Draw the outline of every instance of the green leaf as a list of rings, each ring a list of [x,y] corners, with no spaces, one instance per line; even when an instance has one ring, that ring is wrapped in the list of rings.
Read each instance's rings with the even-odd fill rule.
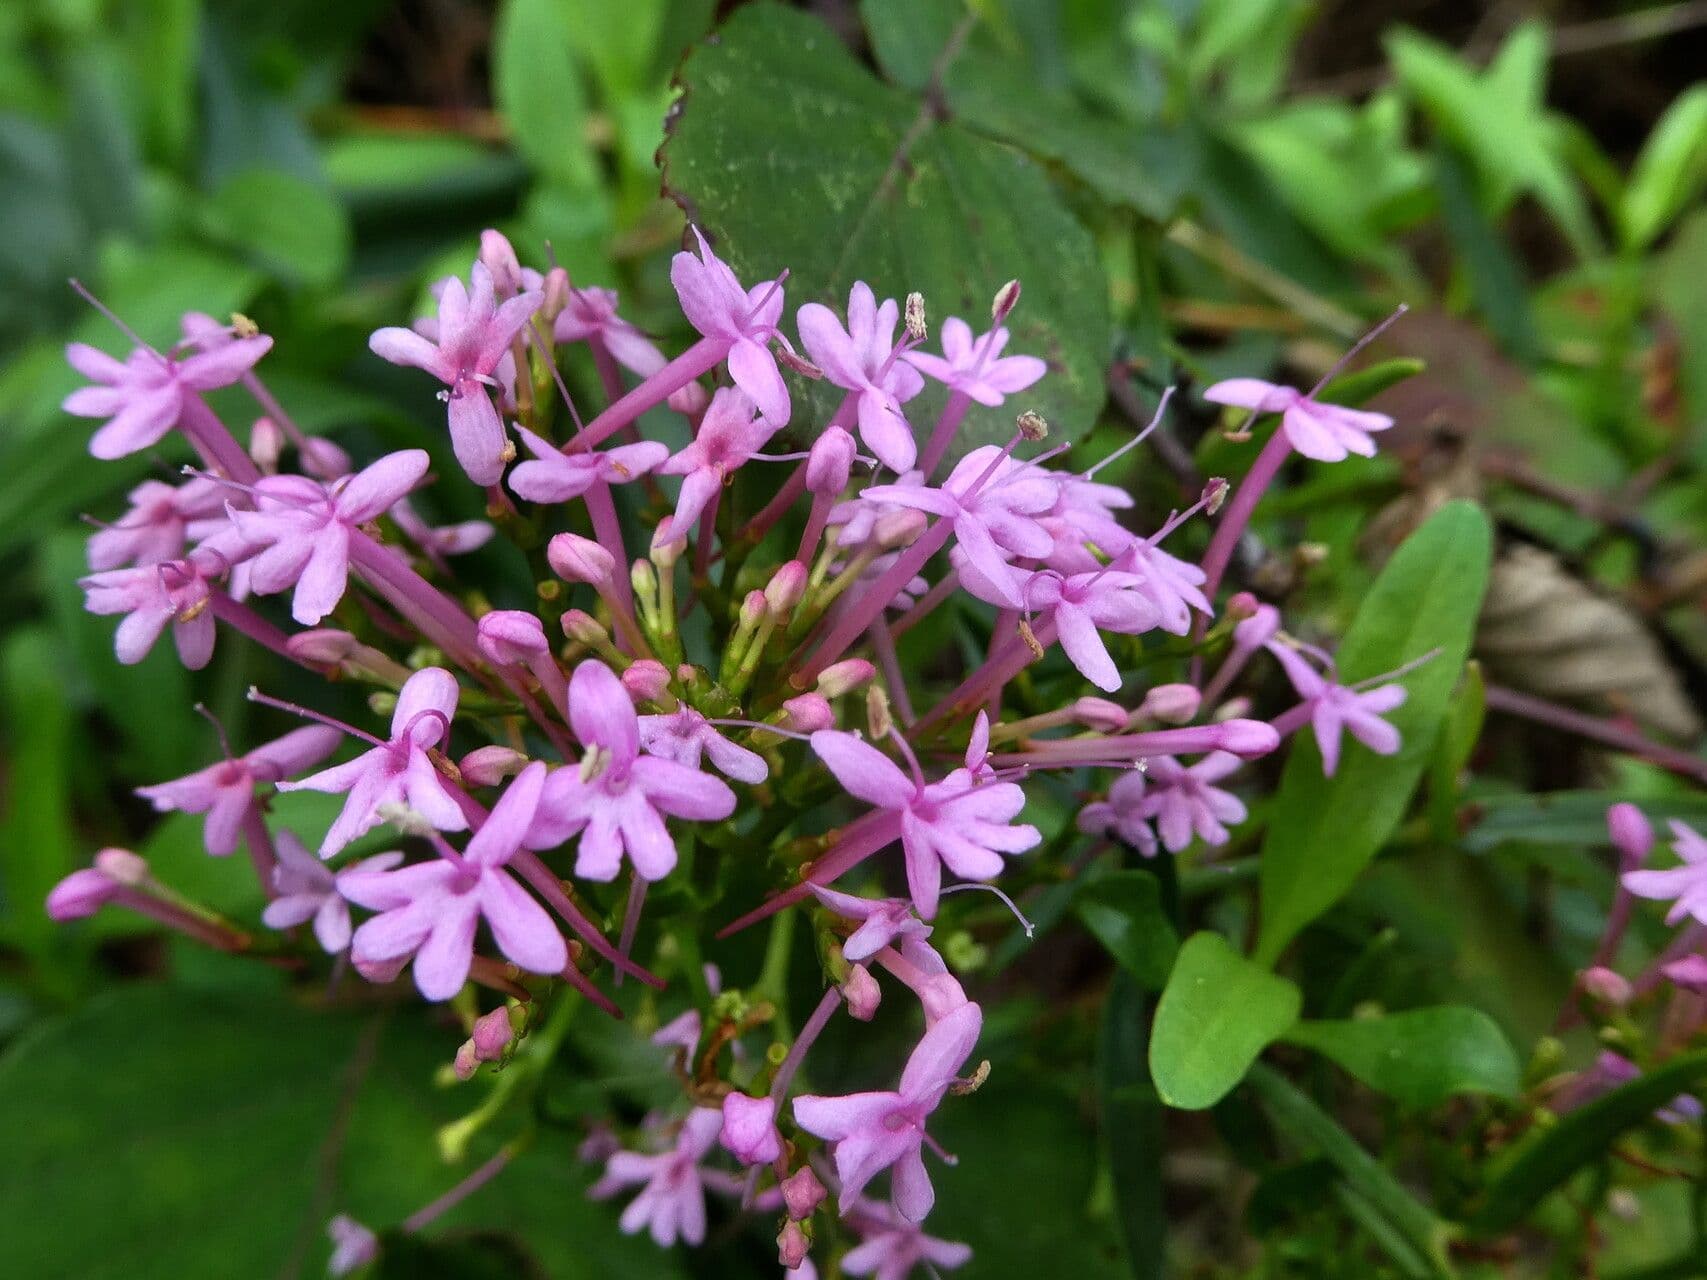
[[[1698,825],[1707,824],[1707,794],[1692,791],[1662,797],[1602,791],[1567,791],[1487,796],[1477,801],[1480,816],[1463,838],[1463,847],[1471,853],[1486,853],[1506,843],[1605,846],[1609,844],[1605,813],[1612,804],[1626,800],[1637,804],[1657,828],[1672,818]]]
[[[1409,694],[1404,705],[1386,717],[1402,735],[1402,747],[1392,756],[1379,756],[1347,737],[1336,776],[1326,779],[1313,735],[1302,732],[1292,747],[1271,811],[1261,862],[1262,923],[1255,955],[1270,966],[1295,934],[1343,896],[1399,824],[1426,765],[1473,636],[1491,557],[1491,530],[1484,514],[1471,502],[1448,503],[1405,541],[1382,571],[1364,599],[1336,655],[1340,678],[1350,683],[1387,672],[1437,649],[1438,655],[1403,679]]]
[[[1218,933],[1198,932],[1184,942],[1158,1006],[1149,1053],[1150,1070],[1162,1100],[1177,1109],[1198,1110],[1213,1106],[1242,1080],[1259,1053],[1295,1023],[1301,1002],[1297,987],[1238,954]]]
[[[70,772],[72,723],[57,665],[55,636],[44,628],[14,631],[0,655],[0,702],[5,718],[8,771],[12,781],[0,827],[0,938],[26,951],[44,950],[57,928],[42,906],[50,889],[76,865],[76,838],[71,822]]]
[[[1093,240],[1058,200],[1043,173],[1023,156],[940,119],[924,102],[874,80],[819,20],[769,3],[741,7],[713,42],[694,49],[679,75],[685,91],[672,135],[663,148],[666,187],[745,281],[758,282],[790,269],[789,306],[814,298],[841,311],[855,279],[867,280],[880,297],[922,291],[933,332],[949,314],[986,328],[991,297],[1011,277],[1023,280],[1025,297],[1010,320],[1010,351],[1034,353],[1051,363],[1050,376],[1002,409],[974,409],[957,435],[953,457],[977,445],[1010,439],[1016,409],[1034,408],[1050,420],[1052,442],[1072,442],[1089,430],[1102,403],[1110,336],[1106,291]],[[943,398],[933,387],[908,408],[923,437]],[[819,387],[809,393],[822,419],[841,396]]]
[[[1503,1097],[1515,1096],[1521,1084],[1519,1060],[1503,1032],[1484,1012],[1465,1006],[1440,1006],[1363,1019],[1297,1022],[1283,1037],[1287,1042],[1316,1050],[1371,1087],[1414,1109],[1427,1109],[1458,1093],[1485,1093]]]
[[[1647,246],[1663,232],[1671,219],[1688,206],[1707,178],[1707,86],[1696,85],[1679,97],[1660,118],[1638,156],[1620,210],[1624,239],[1629,247],[1639,249]]]
[[[432,1084],[456,1037],[413,1011],[350,1016],[263,995],[215,996],[161,986],[136,986],[109,991],[65,1019],[42,1024],[0,1058],[0,1131],[7,1135],[7,1158],[0,1168],[0,1224],[10,1269],[19,1275],[105,1280],[177,1280],[189,1276],[317,1276],[327,1255],[326,1222],[344,1212],[378,1230],[396,1223],[465,1177],[472,1167],[440,1164],[433,1141],[437,1127],[478,1102],[479,1089],[444,1090]],[[574,1160],[572,1135],[549,1130],[498,1178],[432,1225],[433,1239],[471,1227],[522,1233],[529,1250],[555,1280],[585,1280],[612,1275],[657,1280],[682,1274],[672,1255],[617,1233],[610,1208],[586,1201],[589,1174]]]
[[[1614,1141],[1627,1130],[1639,1124],[1677,1095],[1707,1076],[1707,1051],[1699,1051],[1678,1057],[1590,1103],[1567,1114],[1514,1149],[1492,1179],[1481,1207],[1471,1221],[1472,1228],[1482,1234],[1502,1233],[1519,1223],[1542,1199],[1592,1161],[1603,1158]]]
[[[1082,884],[1074,901],[1074,909],[1081,921],[1117,961],[1145,990],[1160,991],[1166,983],[1179,947],[1178,936],[1163,907],[1157,877],[1145,871],[1117,871]]]
[[[1148,1075],[1145,1047],[1147,1012],[1145,995],[1124,972],[1115,976],[1105,1004],[1099,1042],[1098,1081],[1100,1128],[1107,1150],[1118,1222],[1133,1280],[1160,1280],[1165,1275],[1167,1220],[1163,1199],[1162,1157],[1166,1148],[1163,1108]]]
[[[571,47],[571,29],[576,17],[568,0],[508,0],[501,10],[492,36],[493,90],[498,105],[509,124],[516,149],[542,174],[566,181],[577,188],[592,189],[598,185],[598,162],[587,136],[584,92]]]
[[[279,170],[253,168],[228,179],[202,208],[203,228],[210,237],[233,248],[272,273],[287,280],[324,288],[336,283],[346,269],[351,247],[351,232],[342,204],[324,188]]]

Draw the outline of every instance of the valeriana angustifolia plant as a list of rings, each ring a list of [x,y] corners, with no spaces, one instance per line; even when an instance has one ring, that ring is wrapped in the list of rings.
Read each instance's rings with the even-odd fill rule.
[[[376,985],[410,980],[427,1001],[450,1002],[466,1028],[454,1075],[495,1082],[488,1100],[440,1136],[453,1158],[552,1062],[578,1007],[632,1013],[657,1046],[680,1097],[623,1139],[601,1123],[584,1154],[605,1164],[595,1195],[629,1197],[618,1225],[666,1244],[703,1242],[712,1211],[776,1221],[781,1263],[891,1276],[966,1261],[968,1247],[922,1233],[937,1194],[929,1163],[953,1164],[928,1122],[978,1088],[984,1011],[934,938],[979,911],[961,890],[986,887],[1031,929],[1000,883],[1071,866],[1072,823],[1050,840],[1027,812],[1050,774],[1086,797],[1076,828],[1150,856],[1224,843],[1246,816],[1247,763],[1308,723],[1330,774],[1349,751],[1394,751],[1402,685],[1340,686],[1330,656],[1280,632],[1278,614],[1246,596],[1216,625],[1219,566],[1194,563],[1190,540],[1219,513],[1211,550],[1238,538],[1255,499],[1217,479],[1161,518],[1137,518],[1133,495],[1065,463],[1042,418],[1021,406],[1006,442],[965,448],[957,438],[971,405],[1000,406],[1048,374],[1042,359],[1006,351],[1019,282],[999,286],[986,332],[951,317],[933,354],[924,300],[853,286],[846,315],[814,302],[795,313],[803,359],[784,333],[788,277],[744,283],[696,229],[670,276],[698,340],[671,359],[619,315],[616,295],[522,267],[505,238],[489,232],[467,276],[437,286],[438,314],[372,336],[376,357],[428,371],[443,384],[451,451],[469,483],[485,488],[492,524],[432,529],[412,504],[439,482],[421,449],[358,463],[284,419],[245,449],[200,393],[240,381],[262,398],[266,342],[248,321],[186,317],[184,342],[166,354],[139,343],[123,361],[72,348],[71,362],[100,385],[73,393],[68,410],[107,419],[94,438],[98,457],[147,448],[177,429],[201,458],[180,483],[143,485],[129,513],[91,538],[88,608],[127,615],[114,642],[121,661],[136,661],[170,625],[186,665],[201,666],[222,626],[313,675],[369,687],[391,723],[381,732],[252,689],[251,700],[311,723],[187,777],[142,789],[156,807],[204,814],[210,855],[247,845],[268,902],[255,930],[181,898],[132,853],[108,849],[53,891],[47,909],[60,920],[121,906],[223,949],[304,967],[326,951]],[[867,1021],[896,998],[917,1006],[915,1047],[859,1092],[825,1091],[836,1069],[810,1052],[832,1019]],[[1381,422],[1241,382],[1214,389],[1210,398],[1286,414],[1289,447],[1323,461],[1362,451]],[[982,661],[905,665],[896,638],[950,605],[991,621]],[[450,558],[490,538],[511,542],[536,574],[532,599],[495,601]],[[1227,695],[1266,646],[1298,691],[1300,703],[1269,720],[1225,713]],[[743,988],[699,967],[716,940],[771,919],[765,970]],[[781,978],[797,922],[815,933],[823,994],[795,1031]],[[297,789],[342,797],[329,830],[293,832],[272,812],[272,795]],[[561,357],[577,343],[590,347],[607,403],[591,415],[571,401]],[[332,1225],[335,1273],[362,1265],[379,1246],[372,1231],[343,1217]],[[825,422],[803,420],[787,377],[821,378],[844,394]],[[401,1227],[412,1232],[505,1168],[504,1153]],[[1067,696],[1035,707],[1027,668],[1053,663]],[[935,422],[908,417],[927,378],[949,392]],[[1148,679],[1134,676],[1147,635],[1173,646]],[[1208,678],[1182,679],[1190,656],[1226,652]],[[689,442],[672,446],[647,434],[671,414]],[[383,826],[392,848],[376,856],[352,848]],[[668,916],[652,928],[647,893],[670,893]]]

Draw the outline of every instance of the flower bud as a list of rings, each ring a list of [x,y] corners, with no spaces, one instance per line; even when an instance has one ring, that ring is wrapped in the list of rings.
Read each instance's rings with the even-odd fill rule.
[[[769,603],[764,592],[756,589],[747,594],[738,610],[738,625],[747,630],[756,627],[769,610]]]
[[[260,417],[255,422],[251,431],[249,455],[261,472],[270,475],[275,473],[285,444],[285,437],[281,428],[269,417]]]
[[[660,571],[669,572],[685,552],[687,543],[685,533],[678,536],[674,529],[674,514],[663,517],[656,529],[654,539],[648,553],[649,560]]]
[[[501,1057],[513,1037],[513,1028],[508,1007],[500,1006],[477,1019],[473,1028],[471,1040],[480,1061],[496,1061]]]
[[[1274,728],[1266,722],[1248,719],[1233,719],[1223,723],[1219,748],[1246,759],[1255,758],[1268,754],[1278,747],[1280,739]]]
[[[560,622],[565,636],[578,643],[592,647],[603,647],[610,643],[609,634],[605,627],[589,614],[581,610],[573,609],[566,612]]]
[[[873,538],[883,551],[895,551],[911,545],[924,533],[929,518],[923,512],[909,508],[884,513],[877,518],[873,526]]]
[[[458,769],[465,781],[474,786],[497,786],[506,778],[518,774],[530,762],[527,756],[511,748],[499,745],[490,745],[471,750],[458,763]]]
[[[1629,1002],[1633,994],[1631,984],[1622,976],[1603,966],[1593,966],[1582,971],[1578,977],[1579,986],[1586,995],[1597,1002],[1616,1008],[1621,1008]]]
[[[658,571],[649,559],[635,559],[630,570],[630,585],[635,594],[642,600],[651,600],[656,597],[659,583]]]
[[[830,426],[817,438],[808,454],[805,473],[807,490],[815,495],[838,497],[844,490],[850,479],[853,461],[856,452],[854,438],[840,426]]]
[[[781,1138],[775,1123],[776,1103],[770,1097],[754,1098],[741,1092],[732,1092],[723,1099],[723,1125],[720,1135],[720,1143],[745,1165],[769,1164],[782,1154]]]
[[[799,733],[810,733],[833,727],[835,722],[833,710],[827,699],[821,694],[809,692],[786,700],[782,705],[787,717],[783,726]]]
[[[468,1038],[459,1046],[453,1060],[453,1072],[458,1080],[465,1082],[472,1078],[476,1072],[480,1061],[473,1040]]]
[[[479,260],[491,274],[495,291],[500,300],[517,293],[520,283],[520,264],[514,249],[507,237],[497,230],[488,229],[482,232],[480,240]]]
[[[908,335],[915,343],[924,341],[928,337],[925,303],[922,293],[914,291],[907,294],[904,306],[904,325]]]
[[[345,450],[331,441],[320,438],[308,438],[300,449],[300,459],[303,470],[319,479],[329,482],[350,474],[353,468],[350,456]]]
[[[566,581],[585,583],[598,588],[608,587],[612,582],[616,566],[613,554],[597,541],[571,533],[561,533],[551,538],[547,548],[547,559],[553,571]]]
[[[872,1021],[881,1000],[881,989],[875,978],[866,967],[860,964],[853,964],[841,988],[850,1016],[861,1021]]]
[[[1016,427],[1020,435],[1027,441],[1035,442],[1045,439],[1049,433],[1049,426],[1047,420],[1035,410],[1025,410],[1016,417]]]
[[[306,662],[335,665],[345,660],[362,646],[353,634],[341,630],[326,628],[306,631],[289,636],[286,641],[286,649],[293,657]]]
[[[994,296],[991,311],[993,325],[1002,325],[1020,300],[1022,286],[1018,279],[1012,279],[1002,286]]]
[[[1201,692],[1193,685],[1182,683],[1173,683],[1155,686],[1146,695],[1138,711],[1139,716],[1149,718],[1165,724],[1184,725],[1195,717],[1201,702]]]
[[[477,644],[482,655],[499,667],[524,664],[533,658],[549,654],[550,647],[545,635],[543,624],[535,615],[517,610],[496,610],[482,616],[477,622]]]
[[[1078,698],[1071,708],[1073,719],[1081,725],[1101,733],[1113,734],[1122,732],[1127,726],[1131,717],[1126,709],[1108,699],[1091,696]]]
[[[893,721],[887,692],[881,685],[873,684],[866,691],[866,706],[867,720],[870,736],[874,739],[881,739],[887,737],[893,728]]]
[[[1240,591],[1230,596],[1222,611],[1222,616],[1237,622],[1253,616],[1261,604],[1252,593],[1247,591]]]
[[[1612,841],[1620,853],[1621,869],[1626,871],[1640,867],[1655,844],[1654,830],[1648,820],[1634,804],[1623,802],[1610,806],[1607,812],[1607,822]]]
[[[797,560],[789,560],[778,569],[764,589],[764,596],[771,612],[780,616],[792,611],[803,597],[808,578],[807,566]]]
[[[540,313],[543,319],[549,322],[554,321],[568,307],[571,296],[571,282],[567,271],[561,267],[553,267],[545,275],[543,284],[544,298]]]
[[[875,674],[875,667],[867,660],[855,658],[838,661],[825,668],[820,674],[816,683],[817,691],[827,698],[832,699],[845,695],[873,678]]]
[[[700,382],[696,380],[687,383],[669,395],[666,402],[670,409],[683,415],[696,418],[703,413],[708,406],[710,395]]]
[[[96,867],[76,870],[59,881],[48,894],[45,904],[46,912],[52,920],[62,922],[91,916],[113,898],[121,885]]]
[[[670,673],[662,663],[654,659],[639,659],[622,673],[620,678],[631,699],[636,702],[659,702],[666,696],[670,682]]]
[[[828,1197],[828,1192],[810,1165],[802,1165],[798,1170],[781,1181],[780,1185],[787,1213],[791,1220],[799,1221],[810,1217]]]
[[[118,885],[129,887],[138,887],[147,883],[150,877],[148,863],[141,857],[128,849],[109,847],[98,851],[93,860],[94,868]]]
[[[1236,624],[1233,635],[1235,649],[1251,652],[1264,645],[1279,631],[1281,619],[1278,610],[1272,605],[1256,603],[1250,615]]]
[[[362,957],[351,951],[351,964],[362,977],[369,982],[378,985],[386,985],[396,980],[409,960],[408,954],[391,959],[379,960]]]
[[[798,1222],[792,1220],[785,1223],[777,1238],[778,1250],[778,1262],[786,1270],[796,1270],[806,1262],[810,1244],[810,1240]]]

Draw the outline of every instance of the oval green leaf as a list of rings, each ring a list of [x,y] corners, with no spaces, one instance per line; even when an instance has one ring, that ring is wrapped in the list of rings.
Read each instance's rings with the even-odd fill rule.
[[[1365,1019],[1299,1022],[1284,1035],[1285,1041],[1320,1052],[1366,1084],[1413,1109],[1428,1109],[1458,1093],[1485,1093],[1503,1097],[1514,1096],[1521,1085],[1519,1061],[1507,1038],[1491,1018],[1477,1009],[1462,1006],[1442,1006]]]

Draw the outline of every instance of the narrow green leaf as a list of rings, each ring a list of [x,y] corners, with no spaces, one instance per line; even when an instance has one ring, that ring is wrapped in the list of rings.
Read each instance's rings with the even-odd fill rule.
[[[1120,965],[1148,991],[1159,991],[1166,983],[1179,946],[1178,936],[1163,907],[1157,877],[1146,871],[1117,871],[1082,884],[1074,902],[1074,909],[1083,924],[1098,939]]]
[[[494,96],[510,127],[516,149],[540,172],[581,188],[594,188],[598,177],[597,158],[587,138],[584,94],[570,41],[573,6],[564,0],[509,0],[500,10],[492,45]]]
[[[1300,1007],[1300,993],[1294,985],[1240,955],[1218,933],[1200,932],[1184,941],[1158,1006],[1149,1053],[1150,1069],[1160,1097],[1172,1107],[1195,1111],[1212,1106],[1238,1084],[1260,1052],[1293,1025]]]
[[[1117,973],[1105,1003],[1099,1044],[1098,1085],[1101,1132],[1107,1147],[1119,1226],[1133,1280],[1158,1280],[1165,1275],[1167,1219],[1163,1201],[1162,1157],[1165,1149],[1163,1110],[1147,1072],[1145,1042],[1148,1013],[1146,997],[1130,976]]]
[[[1707,825],[1707,795],[1699,792],[1654,796],[1602,791],[1565,791],[1486,796],[1478,801],[1479,818],[1462,839],[1463,848],[1472,853],[1486,853],[1506,843],[1605,846],[1608,842],[1606,810],[1619,801],[1635,802],[1657,827],[1672,819]]]
[[[1707,1077],[1707,1050],[1683,1055],[1566,1115],[1518,1147],[1495,1174],[1482,1205],[1469,1224],[1480,1234],[1498,1234],[1516,1225],[1549,1194],[1594,1160],[1604,1157],[1613,1142],[1627,1130],[1641,1123],[1678,1094]]]
[[[1262,924],[1255,957],[1269,966],[1297,933],[1345,894],[1399,824],[1430,756],[1453,688],[1458,683],[1485,587],[1491,552],[1491,530],[1484,514],[1470,502],[1457,501],[1447,504],[1404,542],[1373,583],[1338,651],[1340,677],[1350,683],[1389,671],[1437,649],[1437,656],[1404,678],[1408,701],[1387,717],[1403,738],[1396,754],[1382,757],[1348,739],[1335,777],[1325,778],[1313,734],[1303,730],[1293,744],[1271,812],[1261,863]]]
[[[0,835],[0,936],[24,951],[36,951],[46,946],[56,928],[42,906],[50,888],[75,866],[75,834],[72,828],[69,780],[71,767],[71,719],[55,659],[56,639],[45,628],[14,632],[0,656],[0,705],[4,708],[10,782]]]
[[[1485,1093],[1503,1097],[1515,1096],[1521,1084],[1521,1069],[1516,1054],[1498,1026],[1482,1011],[1464,1006],[1441,1006],[1364,1019],[1298,1022],[1283,1037],[1287,1042],[1316,1050],[1371,1087],[1413,1109],[1427,1109],[1458,1093]]]
[[[1637,158],[1619,211],[1625,243],[1633,249],[1644,248],[1660,235],[1675,216],[1686,208],[1707,180],[1707,86],[1697,84],[1678,98],[1658,121]]]

